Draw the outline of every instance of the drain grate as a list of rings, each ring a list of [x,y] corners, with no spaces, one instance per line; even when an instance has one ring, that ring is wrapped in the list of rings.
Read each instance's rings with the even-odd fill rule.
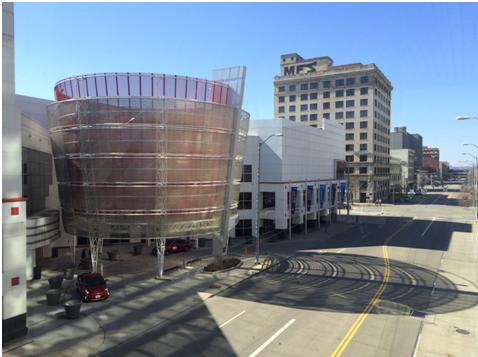
[[[410,316],[421,318],[424,318],[426,315],[426,313],[418,311],[411,310],[413,311],[410,312]]]
[[[456,329],[456,332],[461,334],[468,335],[470,334],[470,332],[466,330],[462,329]]]

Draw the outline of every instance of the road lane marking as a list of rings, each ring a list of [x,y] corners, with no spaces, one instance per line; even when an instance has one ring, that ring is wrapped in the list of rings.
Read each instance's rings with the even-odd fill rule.
[[[342,252],[345,248],[343,248],[336,253],[338,253]]]
[[[252,354],[248,357],[255,357],[276,338],[286,329],[293,323],[297,320],[296,319],[292,319],[283,327],[278,331],[271,337],[260,347]]]
[[[425,230],[422,234],[421,236],[424,236],[427,231],[435,219],[434,217],[433,219]]]
[[[362,239],[366,237],[367,235],[367,234],[363,236]]]
[[[303,272],[297,277],[297,279],[308,273],[308,270],[307,270]]]
[[[390,273],[390,263],[388,257],[387,246],[391,239],[392,239],[401,231],[411,223],[414,220],[412,219],[408,222],[389,237],[385,242],[382,247],[384,258],[385,270],[383,279],[381,284],[378,290],[372,299],[368,304],[365,309],[357,319],[344,337],[339,345],[332,354],[331,357],[339,357],[343,352],[354,336],[370,312],[381,296],[387,285],[389,279]]]
[[[221,325],[218,327],[221,328],[238,317],[247,311],[245,310],[243,311],[237,315],[232,318]]]

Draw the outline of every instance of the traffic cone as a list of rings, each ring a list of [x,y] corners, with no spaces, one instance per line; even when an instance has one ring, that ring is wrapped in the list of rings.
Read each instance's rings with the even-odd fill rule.
[[[247,248],[246,246],[244,255],[248,255]]]

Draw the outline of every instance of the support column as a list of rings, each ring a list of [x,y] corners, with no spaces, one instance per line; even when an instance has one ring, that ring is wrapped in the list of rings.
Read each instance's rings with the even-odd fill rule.
[[[163,278],[164,264],[165,243],[165,239],[163,238],[156,238],[158,239],[154,239],[156,244],[157,251],[158,271],[158,275],[154,278],[158,280]]]

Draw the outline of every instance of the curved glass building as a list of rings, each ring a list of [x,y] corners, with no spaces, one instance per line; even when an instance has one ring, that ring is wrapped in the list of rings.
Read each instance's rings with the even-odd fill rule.
[[[67,233],[95,238],[109,238],[111,233],[140,233],[142,238],[169,238],[219,232],[232,226],[237,218],[237,205],[246,139],[249,125],[249,114],[241,110],[245,67],[237,67],[244,70],[241,85],[230,86],[230,79],[211,81],[173,75],[136,73],[109,73],[78,76],[59,81],[54,88],[56,102],[47,107],[52,149],[55,161],[64,227]]]

